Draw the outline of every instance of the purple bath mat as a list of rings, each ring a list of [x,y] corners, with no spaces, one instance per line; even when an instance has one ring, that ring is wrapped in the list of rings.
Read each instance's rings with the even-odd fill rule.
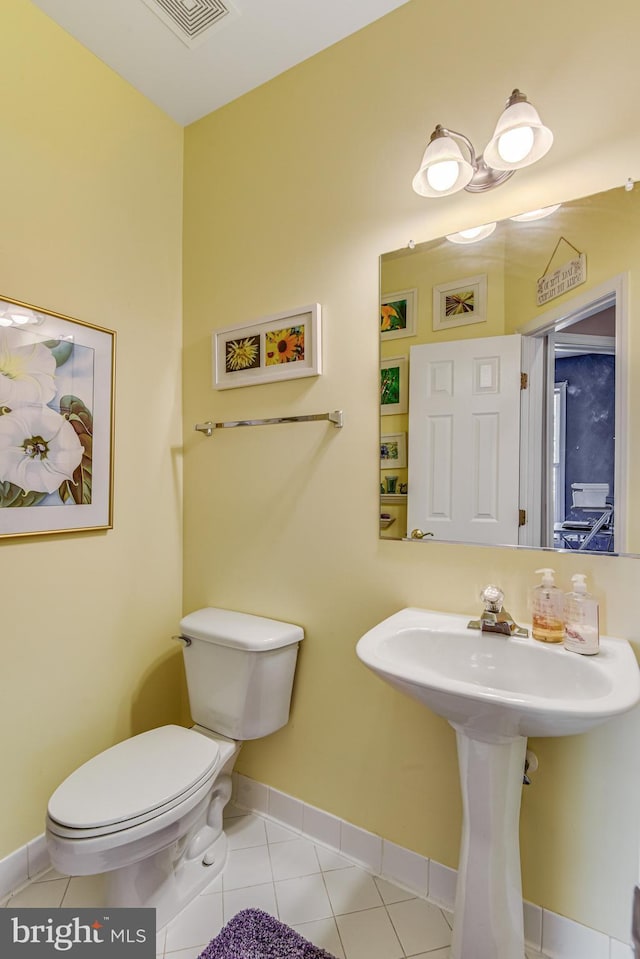
[[[309,942],[295,931],[268,914],[258,909],[246,909],[236,914],[202,952],[199,959],[336,959],[331,954]]]

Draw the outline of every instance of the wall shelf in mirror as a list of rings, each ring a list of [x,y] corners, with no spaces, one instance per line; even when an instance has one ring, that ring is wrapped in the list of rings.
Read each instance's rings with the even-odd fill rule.
[[[570,490],[577,483],[605,484],[616,527],[588,540],[588,553],[640,555],[640,511],[630,493],[640,483],[640,385],[629,378],[628,371],[640,358],[639,348],[630,333],[629,290],[640,283],[640,191],[621,187],[561,204],[550,216],[535,220],[505,220],[482,242],[460,246],[445,237],[381,255],[380,302],[385,304],[388,291],[415,289],[415,333],[392,341],[380,340],[380,367],[390,358],[407,360],[409,390],[408,411],[381,418],[381,435],[407,433],[407,467],[393,469],[400,483],[408,483],[406,519],[393,525],[393,538],[405,538],[413,528],[434,530],[434,541],[569,550],[577,547],[563,532],[563,524],[586,520],[576,514]],[[481,322],[457,322],[467,309],[474,313],[474,289],[459,289],[460,277],[487,277]],[[439,298],[440,312],[434,324],[434,290],[453,288],[451,304]]]
[[[380,495],[381,504],[406,505],[407,501],[407,494],[402,494],[398,493],[394,494],[390,493],[385,493]]]

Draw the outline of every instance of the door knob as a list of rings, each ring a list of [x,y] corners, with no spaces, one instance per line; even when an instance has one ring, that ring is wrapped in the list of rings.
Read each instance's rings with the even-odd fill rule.
[[[420,540],[426,537],[432,537],[434,536],[433,532],[424,532],[420,529],[416,528],[411,531],[411,538]]]

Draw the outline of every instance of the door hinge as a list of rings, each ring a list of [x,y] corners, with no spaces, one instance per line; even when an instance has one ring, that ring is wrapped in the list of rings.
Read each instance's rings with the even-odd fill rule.
[[[519,509],[519,527],[522,527],[526,525],[526,510],[522,509]]]
[[[528,389],[528,373],[521,372],[520,385],[520,390],[524,390]]]

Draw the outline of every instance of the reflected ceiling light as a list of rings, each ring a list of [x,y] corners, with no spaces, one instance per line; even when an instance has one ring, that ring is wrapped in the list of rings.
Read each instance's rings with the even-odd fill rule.
[[[470,192],[484,192],[506,181],[514,172],[535,162],[548,152],[553,142],[553,133],[543,125],[537,112],[520,91],[515,89],[509,98],[483,155],[477,156],[468,137],[437,124],[412,183],[414,191],[422,196],[433,197],[450,195],[464,189]]]
[[[29,324],[38,324],[42,322],[42,318],[40,317],[30,309],[13,306],[11,308],[0,313],[0,326],[6,327],[16,325],[21,326]]]
[[[544,218],[555,212],[562,204],[556,204],[550,206],[533,210],[517,215],[510,217],[511,220],[518,222],[528,222]]]
[[[452,234],[446,236],[446,239],[453,243],[464,244],[473,243],[484,239],[493,233],[496,228],[496,222],[492,222],[481,226],[468,229]]]

